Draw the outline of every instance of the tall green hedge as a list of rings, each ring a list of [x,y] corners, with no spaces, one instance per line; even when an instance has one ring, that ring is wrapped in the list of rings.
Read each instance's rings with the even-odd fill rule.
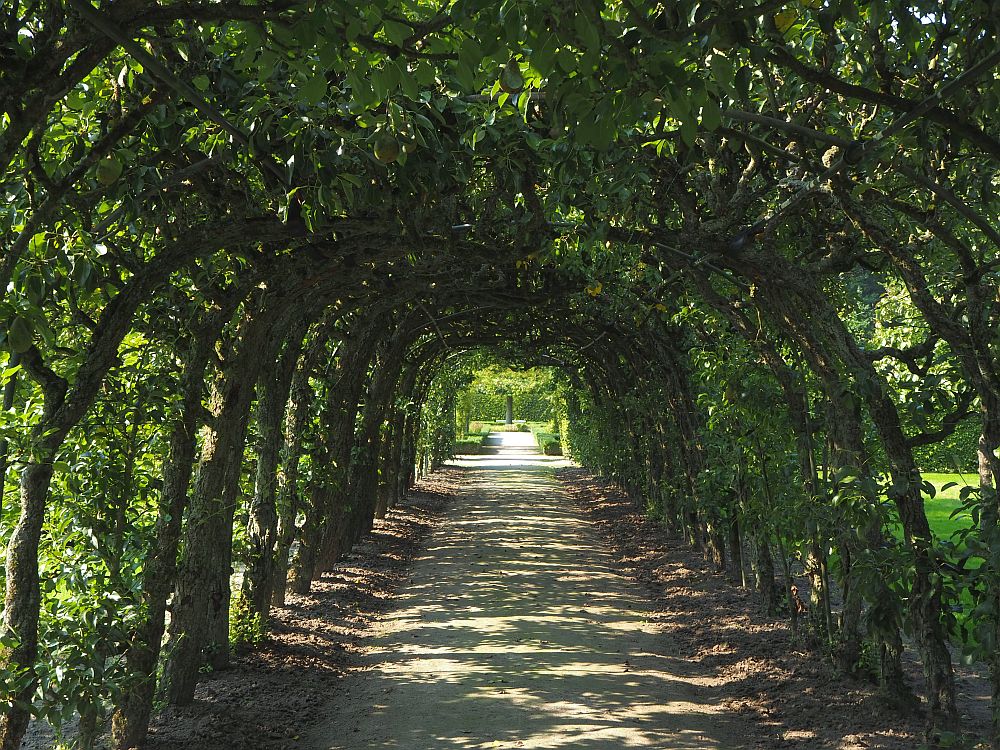
[[[521,394],[514,394],[513,398],[514,408],[514,419],[532,421],[548,421],[551,416],[551,407],[549,401],[549,394],[536,391],[531,391]],[[490,421],[503,420],[505,416],[505,409],[506,395],[497,393],[471,392],[470,416],[473,421]]]

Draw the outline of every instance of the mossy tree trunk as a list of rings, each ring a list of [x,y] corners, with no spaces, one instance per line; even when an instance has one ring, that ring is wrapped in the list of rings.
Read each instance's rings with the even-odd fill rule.
[[[285,340],[284,349],[273,370],[265,370],[259,378],[257,403],[254,417],[258,434],[256,475],[253,499],[251,503],[247,530],[248,556],[241,594],[251,613],[266,627],[273,592],[275,548],[277,544],[278,524],[277,490],[284,421],[292,378],[301,349],[308,321],[301,319],[292,325]]]
[[[297,529],[296,522],[300,510],[303,506],[299,485],[299,468],[303,449],[304,433],[310,418],[314,394],[310,379],[326,349],[333,330],[333,320],[325,318],[314,325],[309,337],[310,342],[306,351],[299,359],[290,386],[290,394],[284,421],[284,441],[281,456],[281,469],[278,476],[276,502],[278,515],[277,536],[272,567],[272,605],[285,606],[288,579],[290,549]]]
[[[231,593],[233,523],[244,449],[255,384],[261,364],[273,360],[282,339],[280,308],[263,299],[250,304],[235,328],[221,369],[212,385],[209,408],[212,418],[202,429],[201,452],[184,535],[183,553],[171,608],[168,653],[164,676],[168,701],[176,706],[192,703],[201,668],[222,669],[229,663],[229,612]]]
[[[156,686],[156,674],[164,631],[167,600],[174,586],[177,567],[177,557],[183,517],[187,507],[189,486],[195,458],[197,428],[205,387],[205,374],[213,346],[240,299],[240,293],[229,294],[225,305],[204,316],[205,320],[193,333],[189,349],[185,356],[179,387],[181,401],[173,417],[157,517],[154,546],[145,563],[142,596],[145,607],[144,615],[124,655],[131,684],[121,705],[117,707],[112,719],[112,734],[115,747],[121,750],[140,747],[145,743]]]

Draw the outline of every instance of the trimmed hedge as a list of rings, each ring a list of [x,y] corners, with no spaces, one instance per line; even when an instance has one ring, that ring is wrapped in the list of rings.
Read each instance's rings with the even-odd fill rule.
[[[551,417],[551,407],[548,391],[537,390],[513,395],[514,409],[514,418],[532,421],[545,421]],[[506,394],[473,392],[469,396],[469,414],[473,421],[485,421],[502,419],[506,408]]]
[[[494,423],[491,427],[492,431],[497,432],[527,432],[531,431],[530,427],[526,424],[522,423],[517,423],[509,425],[502,423]]]
[[[563,455],[562,445],[559,435],[549,432],[535,431],[534,435],[539,447],[544,455],[553,456],[559,456]]]
[[[453,455],[468,454],[474,455],[481,453],[482,441],[483,437],[472,437],[455,441],[452,452]]]

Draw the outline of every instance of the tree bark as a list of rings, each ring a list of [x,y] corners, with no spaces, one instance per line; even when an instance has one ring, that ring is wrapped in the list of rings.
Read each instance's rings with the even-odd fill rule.
[[[326,348],[332,332],[332,320],[324,320],[314,325],[309,346],[298,362],[292,381],[284,428],[284,445],[282,451],[276,502],[278,510],[277,540],[273,562],[272,605],[281,607],[285,606],[289,567],[289,552],[296,530],[296,520],[300,509],[299,470],[305,428],[310,415],[310,408],[314,395],[309,380]]]
[[[384,315],[379,314],[364,327],[354,333],[342,343],[320,420],[320,433],[317,437],[316,449],[325,456],[325,465],[315,480],[323,482],[323,492],[317,488],[309,494],[315,504],[307,515],[307,525],[300,536],[300,554],[294,562],[296,593],[306,593],[317,572],[332,566],[345,550],[344,525],[344,511],[347,505],[348,474],[355,437],[355,425],[360,407],[362,393],[378,341],[386,334]]]
[[[6,478],[9,462],[9,440],[4,436],[0,441],[0,518],[3,518],[3,507],[5,499]],[[17,382],[17,372],[10,376],[3,388],[2,407],[4,411],[10,411],[13,407],[15,398]],[[12,368],[18,365],[20,357],[17,353],[12,353],[7,360],[7,367]]]
[[[241,594],[251,613],[267,628],[274,581],[274,559],[278,527],[277,492],[279,461],[282,442],[282,425],[288,403],[292,378],[301,349],[307,321],[301,320],[290,328],[282,353],[274,370],[262,373],[258,383],[258,397],[255,416],[258,433],[256,478],[254,496],[250,508],[247,536],[249,551]]]
[[[40,586],[38,576],[38,548],[45,511],[45,504],[53,471],[51,458],[45,460],[44,455],[53,456],[56,449],[55,440],[47,440],[44,451],[36,451],[32,462],[22,471],[20,496],[21,512],[8,546],[6,566],[7,574],[7,591],[5,600],[4,621],[6,634],[13,637],[14,645],[0,650],[0,658],[9,666],[19,670],[21,687],[14,692],[13,702],[0,717],[0,747],[4,750],[18,750],[30,719],[30,707],[36,684],[35,669],[38,647],[38,628],[40,601]]]
[[[167,698],[174,705],[190,705],[202,666],[220,670],[229,663],[229,608],[231,593],[233,519],[254,384],[260,364],[272,360],[281,337],[274,330],[277,321],[273,306],[269,309],[259,302],[253,314],[248,313],[236,330],[234,348],[213,386],[210,406],[213,422],[203,429],[201,454],[184,539],[184,555],[179,569],[171,613],[169,653],[164,674]]]
[[[178,550],[183,515],[187,505],[189,487],[195,455],[195,441],[204,387],[204,377],[212,347],[240,297],[234,295],[228,306],[212,315],[195,333],[184,363],[180,383],[181,402],[174,416],[163,474],[163,486],[159,502],[154,546],[145,562],[142,593],[145,613],[125,653],[125,659],[131,683],[123,701],[112,716],[112,736],[115,747],[124,750],[143,746],[146,740],[156,684],[156,673],[165,625],[166,604],[175,582]]]
[[[393,393],[401,374],[401,367],[406,350],[413,338],[405,318],[397,327],[391,338],[383,342],[366,397],[360,428],[356,439],[348,474],[347,490],[350,503],[347,532],[349,543],[353,545],[369,530],[376,515],[379,497],[379,464],[382,457],[383,440],[382,435],[386,412],[390,409],[393,399]]]

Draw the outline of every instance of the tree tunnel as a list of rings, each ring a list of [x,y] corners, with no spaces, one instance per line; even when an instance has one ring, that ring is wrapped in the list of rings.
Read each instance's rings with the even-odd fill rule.
[[[555,367],[566,450],[742,583],[750,576],[768,610],[815,636],[840,671],[876,679],[886,700],[905,711],[923,701],[932,748],[960,733],[953,658],[985,663],[993,695],[992,748],[1000,747],[1000,589],[998,284],[996,11],[986,3],[851,1],[519,2],[497,10],[480,4],[260,2],[12,2],[0,13],[0,161],[3,183],[0,325],[4,412],[0,432],[0,540],[6,547],[0,653],[0,748],[19,749],[30,721],[80,717],[80,745],[87,746],[110,716],[115,748],[142,747],[156,699],[188,704],[205,669],[225,669],[235,636],[267,631],[269,613],[334,565],[431,469],[452,454],[457,426],[450,410],[474,352],[489,351],[515,365]],[[924,684],[908,685],[902,664],[907,649],[921,661]],[[793,576],[810,596],[809,616],[796,617]],[[931,479],[946,471],[972,477],[960,490]],[[234,567],[245,570],[239,591],[230,589]]]

